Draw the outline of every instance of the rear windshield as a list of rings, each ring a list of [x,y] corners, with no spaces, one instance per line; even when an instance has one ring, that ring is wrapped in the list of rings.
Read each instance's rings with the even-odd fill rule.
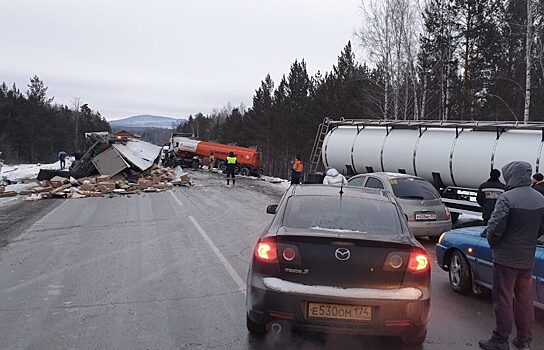
[[[402,231],[398,212],[393,203],[361,198],[345,197],[316,196],[296,196],[288,199],[283,222],[284,227],[342,232],[367,233],[373,235],[385,235],[398,236]]]
[[[439,199],[440,196],[436,189],[428,182],[424,180],[415,178],[399,178],[395,179],[391,179],[390,181],[394,194],[397,198],[408,199],[431,200],[434,199]]]

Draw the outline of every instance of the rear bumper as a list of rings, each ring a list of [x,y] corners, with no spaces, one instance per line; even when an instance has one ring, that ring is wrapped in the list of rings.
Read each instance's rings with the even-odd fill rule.
[[[329,287],[309,286],[276,279],[264,278],[260,276],[254,276],[250,281],[247,291],[247,305],[248,317],[255,322],[262,323],[279,322],[288,322],[295,328],[324,331],[334,333],[365,334],[399,336],[418,333],[426,329],[430,316],[430,291],[416,288],[407,288],[395,290],[362,289],[356,288],[346,289]],[[332,320],[314,319],[308,317],[308,306],[310,302],[351,305],[370,306],[372,311],[371,321]]]
[[[408,223],[410,230],[414,236],[439,236],[443,233],[450,230],[452,226],[451,221],[409,221]]]

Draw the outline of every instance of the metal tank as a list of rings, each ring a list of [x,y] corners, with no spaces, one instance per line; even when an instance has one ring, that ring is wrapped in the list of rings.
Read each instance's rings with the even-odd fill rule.
[[[543,137],[544,123],[519,124],[509,123],[474,122],[393,122],[358,120],[330,122],[328,133],[324,140],[322,150],[322,159],[325,167],[333,167],[346,175],[380,171],[403,172],[423,177],[434,183],[438,187],[452,187],[476,188],[489,177],[489,173],[492,168],[500,169],[510,161],[523,160],[531,164],[534,172],[542,171],[541,161],[544,161]]]

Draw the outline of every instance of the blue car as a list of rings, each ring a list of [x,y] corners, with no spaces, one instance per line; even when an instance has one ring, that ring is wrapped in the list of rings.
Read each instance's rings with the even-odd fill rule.
[[[453,290],[461,294],[468,294],[480,287],[491,289],[493,280],[493,273],[492,252],[484,232],[485,226],[461,228],[445,232],[440,238],[436,248],[437,263],[443,270],[448,271],[450,285]],[[535,254],[535,261],[533,273],[535,304],[538,307],[544,309],[544,235],[538,239],[538,245]]]

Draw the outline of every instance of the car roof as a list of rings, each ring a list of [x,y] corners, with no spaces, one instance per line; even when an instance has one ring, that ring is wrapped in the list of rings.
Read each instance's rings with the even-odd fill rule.
[[[373,175],[379,177],[387,179],[411,178],[415,179],[426,180],[422,178],[414,175],[400,173],[388,172],[375,172],[371,173],[359,174],[362,176],[369,176]]]
[[[340,196],[340,190],[342,190],[342,196],[368,199],[381,200],[379,201],[391,202],[389,191],[367,188],[347,186],[343,186],[316,184],[304,184],[302,185],[294,185],[289,188],[289,196],[328,196],[335,197]]]

